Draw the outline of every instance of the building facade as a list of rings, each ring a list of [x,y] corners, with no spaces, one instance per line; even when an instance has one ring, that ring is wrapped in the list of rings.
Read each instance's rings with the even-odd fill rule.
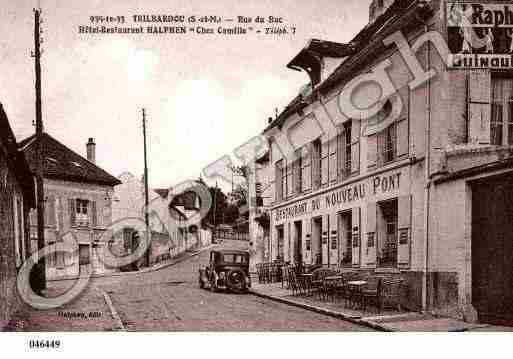
[[[402,295],[405,307],[415,310],[424,309],[473,321],[511,323],[513,319],[513,266],[512,216],[513,212],[512,184],[513,170],[512,66],[493,59],[503,48],[509,48],[510,37],[500,35],[500,24],[496,24],[493,48],[476,45],[471,56],[453,49],[451,14],[458,8],[467,14],[477,34],[484,38],[486,31],[478,19],[490,9],[501,12],[513,22],[513,14],[504,1],[457,2],[445,1],[376,1],[371,2],[369,24],[347,45],[312,39],[287,67],[307,72],[311,83],[309,89],[298,96],[263,133],[271,143],[269,165],[274,173],[275,197],[270,212],[270,260],[280,258],[294,263],[317,264],[344,269],[402,276],[407,284]],[[355,108],[370,108],[380,99],[379,110],[370,117],[349,116],[342,103],[347,90],[352,89],[351,99]],[[387,84],[387,79],[393,86],[394,92],[379,99],[381,89],[374,84]],[[352,86],[358,78],[366,80],[367,86]],[[476,67],[464,59],[470,56],[481,63]],[[374,74],[385,74],[385,79],[376,76],[369,80]]]
[[[108,245],[110,239],[107,234],[107,228],[112,224],[112,198],[114,187],[121,182],[103,170],[96,165],[96,145],[91,137],[86,145],[87,159],[74,152],[46,133],[42,136],[44,157],[45,231],[45,241],[47,245],[55,244],[57,249],[67,241],[75,249],[74,253],[66,253],[62,251],[55,252],[46,257],[46,270],[48,279],[71,278],[90,273],[109,273],[118,269],[110,268],[101,261],[99,254],[103,247]],[[34,170],[36,166],[36,151],[38,142],[33,135],[20,143],[21,149],[25,155],[30,166]],[[30,232],[32,248],[37,248],[37,219],[36,212],[32,211],[30,217]]]
[[[16,289],[17,274],[24,262],[31,254],[29,244],[29,222],[28,217],[29,211],[35,207],[35,190],[31,172],[23,154],[18,151],[17,143],[2,105],[0,104],[0,240],[0,331],[8,326],[9,322],[20,308],[21,302]]]

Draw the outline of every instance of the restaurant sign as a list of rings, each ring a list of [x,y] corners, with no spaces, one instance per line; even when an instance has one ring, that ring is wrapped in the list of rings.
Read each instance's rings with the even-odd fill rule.
[[[401,183],[401,171],[393,174],[372,177],[365,181],[360,182],[342,187],[314,197],[312,199],[301,201],[292,205],[274,210],[274,216],[275,222],[279,222],[309,214],[314,214],[322,209],[339,207],[354,202],[373,196],[398,191]]]
[[[447,4],[447,20],[449,56],[449,67],[456,69],[513,69],[513,3],[465,3],[450,1]]]

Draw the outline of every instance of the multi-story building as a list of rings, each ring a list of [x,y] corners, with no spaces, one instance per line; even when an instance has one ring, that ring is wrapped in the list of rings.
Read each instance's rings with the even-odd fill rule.
[[[317,263],[338,268],[401,276],[407,281],[402,303],[412,309],[424,309],[472,320],[513,323],[513,242],[510,235],[513,230],[513,66],[509,52],[512,39],[505,26],[513,21],[513,11],[508,1],[392,1],[374,0],[371,5],[369,23],[347,45],[313,39],[289,64],[290,68],[307,71],[312,85],[293,101],[263,133],[271,142],[270,161],[275,179],[275,195],[270,218],[270,259],[281,258],[292,262]],[[353,115],[374,107],[379,102],[379,110],[370,117]],[[466,14],[467,24],[453,20],[453,14]],[[481,42],[465,38],[470,28]],[[493,13],[502,14],[502,23],[493,23]],[[344,107],[349,97],[355,109]]]
[[[18,149],[17,143],[2,105],[0,103],[0,299],[0,330],[7,326],[9,322],[20,308],[20,298],[17,294],[16,287],[17,275],[26,258],[30,256],[29,237],[29,223],[28,216],[30,209],[35,208],[35,190],[32,174],[23,154]]]
[[[87,159],[74,152],[45,132],[41,138],[43,149],[44,167],[43,171],[44,181],[45,207],[45,241],[47,245],[56,244],[57,250],[66,240],[77,249],[73,254],[57,251],[46,257],[46,270],[48,279],[68,277],[75,277],[85,273],[104,273],[118,270],[114,268],[109,268],[100,258],[101,247],[108,245],[109,240],[106,229],[112,224],[112,198],[115,186],[122,182],[96,165],[96,145],[91,137],[86,145]],[[25,155],[32,171],[36,168],[36,155],[39,142],[34,135],[20,142],[20,148]],[[33,210],[30,217],[30,231],[32,247],[36,247],[37,239],[37,217]]]

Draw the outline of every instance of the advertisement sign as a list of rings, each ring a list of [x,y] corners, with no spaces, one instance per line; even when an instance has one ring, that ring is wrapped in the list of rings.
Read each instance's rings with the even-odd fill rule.
[[[513,3],[473,3],[447,2],[447,21],[449,54],[449,67],[456,69],[513,69]]]

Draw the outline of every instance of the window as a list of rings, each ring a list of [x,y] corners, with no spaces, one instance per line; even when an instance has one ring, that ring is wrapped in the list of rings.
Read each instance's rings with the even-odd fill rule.
[[[396,131],[397,127],[395,122],[388,127],[384,131],[384,144],[382,149],[383,153],[383,162],[386,163],[393,161],[396,157],[396,148],[397,140]]]
[[[397,249],[398,227],[398,204],[397,199],[392,200],[380,203],[378,207],[379,218],[378,233],[378,265],[381,267],[397,267]]]
[[[89,226],[90,223],[89,216],[88,212],[89,202],[88,200],[77,199],[76,202],[76,225],[81,226]]]
[[[228,263],[234,263],[241,264],[246,263],[246,260],[244,256],[239,254],[224,254],[223,257],[223,262]]]
[[[490,129],[490,143],[493,145],[509,145],[513,144],[513,78],[492,78],[492,95]]]

